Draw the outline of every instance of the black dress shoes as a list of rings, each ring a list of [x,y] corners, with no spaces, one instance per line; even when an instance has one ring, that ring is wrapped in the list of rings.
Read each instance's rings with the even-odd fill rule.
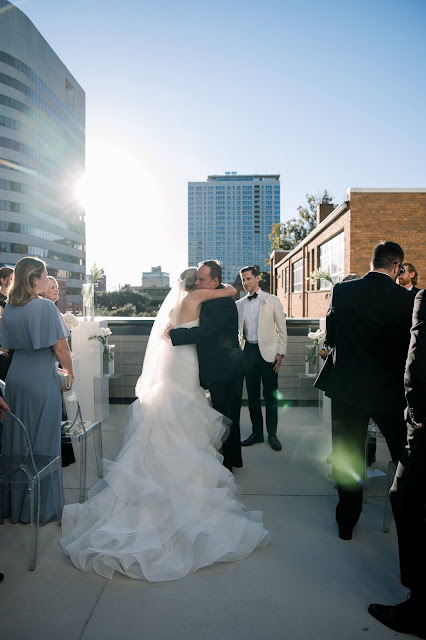
[[[426,638],[426,626],[424,622],[421,622],[422,617],[419,611],[416,611],[410,604],[410,600],[394,606],[383,605],[374,603],[369,605],[368,612],[379,621],[386,626],[400,633],[408,633],[417,635],[422,638]]]
[[[352,538],[352,529],[351,527],[343,526],[339,526],[339,538],[343,540],[351,540]]]
[[[255,444],[264,442],[264,440],[263,436],[258,436],[253,433],[248,437],[248,438],[241,442],[241,446],[250,446]]]
[[[271,435],[269,436],[268,437],[268,441],[271,447],[274,451],[280,451],[282,450],[282,446],[279,440],[276,436],[277,435]]]

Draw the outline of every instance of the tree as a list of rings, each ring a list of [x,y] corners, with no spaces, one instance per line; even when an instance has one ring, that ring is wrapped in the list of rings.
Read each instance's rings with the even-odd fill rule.
[[[133,290],[129,285],[126,285],[118,291],[110,292],[105,292],[101,291],[96,293],[96,307],[105,307],[110,311],[121,308],[129,304],[135,306],[135,314],[136,314],[146,311],[146,307],[150,304],[151,300],[150,296],[145,293]]]
[[[317,215],[316,211],[318,203],[328,204],[332,204],[332,197],[325,188],[321,196],[306,194],[307,205],[303,206],[297,206],[298,216],[284,222],[277,223],[272,226],[272,232],[268,235],[271,242],[271,252],[275,250],[291,250],[296,246],[316,227]]]

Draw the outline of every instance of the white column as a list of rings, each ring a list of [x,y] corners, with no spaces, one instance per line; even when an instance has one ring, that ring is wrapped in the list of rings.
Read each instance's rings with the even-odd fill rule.
[[[103,376],[103,345],[97,340],[89,340],[90,336],[96,334],[101,327],[108,328],[107,320],[84,321],[78,317],[79,327],[72,330],[72,351],[79,363],[78,379],[76,379],[74,387],[80,403],[83,419],[92,421],[97,420],[103,421],[109,414],[109,380]]]

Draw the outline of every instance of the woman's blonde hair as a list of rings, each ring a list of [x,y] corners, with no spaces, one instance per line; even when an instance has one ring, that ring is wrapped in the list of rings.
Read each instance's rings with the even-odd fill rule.
[[[19,307],[25,305],[32,299],[37,297],[34,287],[34,277],[40,278],[43,272],[46,267],[46,263],[40,259],[35,257],[24,257],[17,262],[15,267],[14,278],[9,294],[8,301],[11,306]]]
[[[180,279],[181,281],[185,280],[185,289],[189,291],[196,288],[195,284],[197,277],[197,268],[193,267],[189,267],[180,274]]]

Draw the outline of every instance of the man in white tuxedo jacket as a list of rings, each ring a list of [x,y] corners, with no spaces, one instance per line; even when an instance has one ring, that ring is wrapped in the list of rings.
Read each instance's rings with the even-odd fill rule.
[[[241,442],[242,446],[249,446],[264,441],[263,430],[263,418],[261,409],[260,390],[262,383],[266,409],[266,425],[268,436],[268,442],[273,450],[279,451],[283,448],[277,437],[278,411],[277,391],[278,385],[278,374],[282,361],[286,354],[287,336],[285,315],[280,301],[276,296],[266,293],[259,288],[259,273],[256,267],[251,266],[241,269],[240,274],[243,286],[247,293],[245,297],[236,302],[238,312],[240,345],[244,352],[244,372],[248,396],[250,417],[252,422],[252,434],[245,440]]]

